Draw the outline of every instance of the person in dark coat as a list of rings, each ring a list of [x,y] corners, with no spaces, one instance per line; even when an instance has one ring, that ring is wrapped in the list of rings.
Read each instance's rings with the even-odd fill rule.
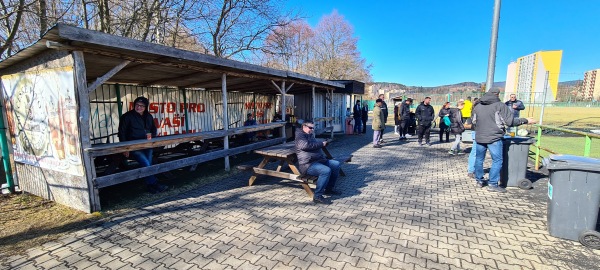
[[[472,113],[472,121],[476,132],[475,139],[477,143],[476,147],[475,174],[477,186],[482,187],[486,185],[483,178],[484,174],[483,169],[483,164],[487,150],[489,150],[492,160],[492,164],[489,172],[488,191],[495,192],[507,192],[504,188],[498,186],[503,160],[503,137],[506,131],[504,126],[518,126],[524,124],[533,124],[537,122],[532,118],[514,118],[514,115],[506,105],[499,100],[499,90],[493,88],[480,99],[480,102],[474,109]]]
[[[430,129],[435,116],[434,108],[430,105],[431,97],[426,97],[422,103],[417,107],[415,114],[418,124],[418,141],[419,145],[423,146],[424,145],[431,146],[430,139]],[[425,144],[422,143],[424,137],[425,139]]]
[[[395,135],[400,135],[401,124],[402,120],[401,113],[400,115],[402,104],[402,100],[400,100],[395,104],[394,109],[394,118],[395,130],[394,128]]]
[[[367,101],[364,101],[361,110],[362,129],[362,133],[365,134],[366,132],[368,117],[368,113],[369,109]]]
[[[407,98],[402,104],[401,108],[399,113],[401,117],[400,136],[399,140],[405,140],[408,138],[412,137],[412,135],[408,134],[408,129],[411,124],[411,115],[410,108],[412,104],[412,100],[411,98]]]
[[[388,114],[388,108],[387,103],[383,100],[385,100],[385,96],[384,94],[380,94],[379,97],[380,100],[381,98],[381,106],[380,106],[382,114],[383,114],[383,128],[380,133],[379,136],[379,143],[384,143],[383,139],[383,134],[385,130],[385,126],[387,122]]]
[[[157,136],[157,130],[152,115],[148,112],[149,100],[142,96],[135,99],[133,103],[134,108],[122,115],[119,122],[118,133],[119,140],[122,142],[136,140],[151,140],[152,138]],[[126,152],[122,153],[126,157],[131,157],[136,160],[141,167],[148,167],[152,165],[153,148],[144,149]],[[162,192],[168,189],[168,186],[159,184],[155,176],[151,175],[145,179],[148,190],[151,193],[157,193]]]
[[[362,109],[360,105],[360,100],[356,100],[355,104],[353,108],[354,127],[353,133],[356,135],[361,133],[362,127]]]
[[[450,102],[446,102],[442,107],[439,113],[438,112],[439,120],[439,138],[440,142],[444,142],[443,137],[444,133],[446,135],[446,139],[445,142],[449,142],[450,128],[450,127],[446,125],[443,119],[446,116],[450,117]]]
[[[462,154],[461,148],[462,138],[462,134],[465,130],[465,127],[462,121],[463,119],[462,114],[462,110],[465,105],[465,101],[458,101],[457,108],[453,108],[449,109],[449,115],[451,122],[450,128],[450,132],[455,136],[455,140],[453,143],[449,152],[450,155]]]
[[[332,202],[322,196],[325,194],[330,195],[340,195],[341,193],[333,189],[339,175],[340,166],[340,162],[332,159],[327,159],[323,153],[322,148],[328,145],[328,141],[318,140],[313,135],[315,126],[311,120],[303,121],[302,128],[297,131],[295,135],[295,146],[299,167],[300,173],[314,176],[318,176],[316,187],[313,198],[314,203],[328,204]]]

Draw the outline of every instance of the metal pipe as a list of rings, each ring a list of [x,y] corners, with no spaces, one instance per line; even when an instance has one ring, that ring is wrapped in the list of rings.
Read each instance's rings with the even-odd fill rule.
[[[546,98],[548,83],[549,75],[549,71],[546,71],[545,78],[544,90],[542,104],[539,124],[542,125],[543,125],[543,119],[544,111],[546,103]]]
[[[10,157],[8,141],[6,134],[7,130],[4,119],[4,104],[0,104],[0,146],[2,149],[2,158],[5,174],[8,189],[10,193],[15,193],[15,188],[10,160]]]
[[[488,62],[488,66],[486,84],[486,92],[490,90],[493,84],[495,68],[496,54],[497,46],[497,42],[499,23],[500,16],[501,0],[495,0],[494,9],[494,14],[492,28],[490,49],[489,53]]]

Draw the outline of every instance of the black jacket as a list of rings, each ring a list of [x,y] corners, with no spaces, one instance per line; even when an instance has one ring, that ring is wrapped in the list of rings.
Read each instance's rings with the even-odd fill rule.
[[[360,104],[355,104],[353,108],[353,118],[357,119],[361,119],[362,111]]]
[[[513,113],[513,117],[515,118],[519,118],[520,116],[520,111],[525,109],[525,107],[521,100],[515,100],[514,102],[509,100],[510,101],[506,101],[505,103]],[[513,104],[518,106],[516,107],[518,108],[514,109],[512,108]]]
[[[435,115],[433,107],[430,105],[425,105],[422,101],[417,108],[415,112],[415,115],[419,125],[424,126],[430,126],[434,119]]]
[[[501,102],[497,95],[490,92],[488,92],[480,99],[480,103],[474,107],[472,114],[472,121],[475,126],[476,135],[475,142],[483,144],[488,144],[493,143],[502,139],[505,133],[505,126],[518,126],[523,124],[527,124],[527,119],[523,118],[514,118],[513,113],[505,104]]]
[[[451,121],[450,130],[451,128],[451,133],[455,135],[460,134],[462,134],[465,130],[464,125],[462,122],[462,111],[457,108],[451,108],[449,109],[450,115],[449,117]]]
[[[323,140],[319,140],[315,139],[313,135],[305,133],[302,129],[297,129],[295,136],[295,147],[300,170],[301,174],[305,174],[312,163],[322,161],[327,161],[321,149],[323,148]]]
[[[387,121],[388,115],[388,109],[387,105],[385,101],[382,101],[382,105],[380,107],[382,111],[384,119],[384,121]]]
[[[366,123],[368,119],[368,106],[362,106],[361,113],[361,117],[363,121],[364,122]]]
[[[405,102],[403,102],[402,105],[400,114],[401,114],[403,120],[409,120],[410,118],[410,104],[408,104]]]
[[[157,129],[155,125],[154,120],[152,116],[148,111],[148,107],[149,103],[147,99],[143,98],[137,98],[134,102],[134,109],[129,111],[122,115],[119,122],[118,132],[119,142],[128,141],[142,139],[147,139],[146,134],[151,132],[152,137],[156,137],[157,133]],[[144,113],[141,115],[135,111],[135,104],[139,102],[143,102],[146,106]]]
[[[439,125],[440,129],[444,129],[449,127],[444,123],[443,117],[447,115],[450,117],[450,108],[447,109],[442,107],[439,112],[438,114],[439,118]]]

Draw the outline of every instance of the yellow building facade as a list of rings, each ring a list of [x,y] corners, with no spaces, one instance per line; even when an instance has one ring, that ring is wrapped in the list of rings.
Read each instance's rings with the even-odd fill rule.
[[[560,67],[562,58],[562,50],[552,50],[550,51],[539,51],[529,55],[518,58],[517,61],[512,62],[508,65],[505,92],[505,100],[508,100],[509,95],[514,93],[522,101],[528,103],[542,103],[545,97],[546,102],[551,102],[556,100],[558,91],[558,83],[560,71]]]

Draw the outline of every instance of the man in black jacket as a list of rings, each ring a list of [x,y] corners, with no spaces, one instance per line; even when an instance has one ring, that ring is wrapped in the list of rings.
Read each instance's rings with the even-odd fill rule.
[[[400,131],[400,136],[399,140],[405,140],[408,138],[412,137],[408,132],[408,128],[410,125],[410,116],[411,112],[410,111],[410,107],[412,104],[412,98],[408,98],[402,103],[402,107],[400,109],[401,122]]]
[[[382,143],[384,142],[382,138],[383,138],[383,134],[385,130],[385,125],[387,121],[388,115],[388,108],[386,102],[384,101],[385,96],[384,94],[380,94],[378,98],[382,100],[380,108],[383,114],[384,120],[383,124],[382,122],[384,128],[381,132],[379,138],[379,142]]]
[[[353,132],[356,136],[356,134],[360,134],[362,129],[361,121],[362,117],[361,118],[362,113],[362,109],[360,105],[360,100],[356,100],[355,104],[353,108],[354,128]]]
[[[474,107],[472,114],[472,122],[475,127],[476,154],[475,165],[475,174],[477,186],[482,187],[487,185],[483,178],[483,163],[488,149],[492,158],[492,164],[489,173],[488,191],[495,192],[507,192],[504,188],[498,186],[503,160],[503,137],[505,133],[505,126],[511,127],[526,124],[532,124],[537,122],[532,118],[515,118],[512,111],[503,103],[499,100],[499,90],[495,89],[489,91],[480,99],[480,103]]]
[[[157,129],[152,116],[148,111],[149,100],[143,96],[135,99],[133,103],[134,108],[121,116],[118,129],[118,137],[121,142],[135,140],[140,140],[145,139],[150,140],[157,135]],[[152,165],[152,158],[153,148],[143,149],[123,153],[125,157],[131,156],[143,167],[148,167]],[[168,186],[159,184],[155,176],[151,174],[151,176],[146,177],[146,183],[149,193],[157,193],[162,192],[168,189]]]
[[[418,141],[419,145],[424,145],[431,146],[430,141],[430,129],[435,116],[434,110],[432,106],[430,105],[431,99],[430,97],[426,97],[422,103],[416,108],[415,116],[418,122]],[[422,143],[423,137],[425,137],[425,144]]]
[[[314,176],[318,176],[316,187],[314,194],[313,201],[315,203],[329,204],[331,202],[323,197],[324,194],[331,195],[340,195],[341,193],[333,189],[339,174],[340,166],[340,162],[335,160],[328,160],[323,153],[321,149],[327,145],[328,141],[316,140],[313,135],[315,124],[311,121],[307,120],[302,124],[302,128],[296,132],[295,143],[296,152],[299,165],[300,173]]]

